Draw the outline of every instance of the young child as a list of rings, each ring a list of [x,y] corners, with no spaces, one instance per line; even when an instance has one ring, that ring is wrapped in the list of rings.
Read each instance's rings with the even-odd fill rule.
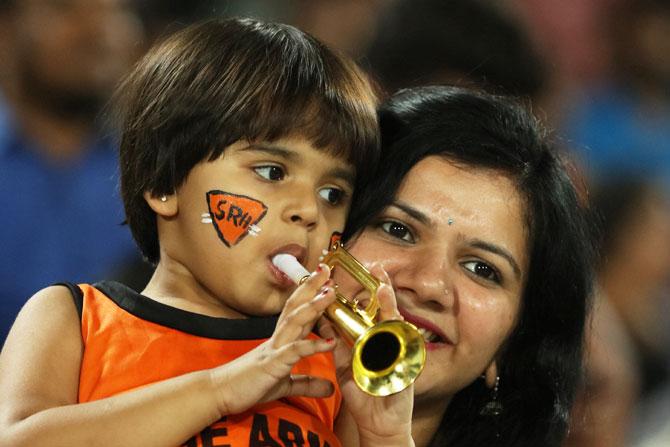
[[[277,446],[338,446],[332,426],[340,404],[331,354],[335,342],[311,335],[312,326],[334,297],[327,267],[317,263],[332,234],[343,229],[353,194],[366,193],[366,179],[375,163],[378,149],[375,95],[358,67],[293,27],[244,19],[208,21],[185,29],[151,50],[122,84],[118,101],[123,112],[120,154],[121,186],[128,224],[144,256],[156,265],[155,273],[141,295],[114,281],[92,285],[54,285],[35,294],[20,313],[0,358],[0,445]],[[289,297],[295,286],[269,260],[278,253],[292,254],[314,274]]]

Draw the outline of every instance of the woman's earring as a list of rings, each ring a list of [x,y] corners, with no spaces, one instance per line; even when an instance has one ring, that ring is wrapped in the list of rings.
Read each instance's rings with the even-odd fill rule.
[[[498,393],[499,389],[500,377],[496,375],[495,385],[492,391],[491,398],[484,406],[480,411],[480,415],[485,416],[498,416],[502,413],[503,409],[502,403],[498,399]]]
[[[167,202],[167,197],[168,196],[164,195],[160,197],[160,201],[163,202]]]

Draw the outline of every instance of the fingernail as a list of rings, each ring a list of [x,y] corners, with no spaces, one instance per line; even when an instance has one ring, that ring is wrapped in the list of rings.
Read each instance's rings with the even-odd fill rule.
[[[332,344],[335,342],[335,338],[331,337],[324,340],[327,342],[325,343]]]
[[[317,265],[316,272],[320,273],[324,271],[327,266],[323,263],[321,263]]]
[[[316,299],[318,299],[322,298],[327,294],[329,289],[327,289],[329,288],[324,286],[324,287],[321,288],[317,296],[316,295]]]

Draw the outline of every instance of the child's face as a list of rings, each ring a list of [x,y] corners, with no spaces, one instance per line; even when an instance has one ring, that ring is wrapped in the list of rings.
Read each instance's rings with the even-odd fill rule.
[[[179,212],[165,223],[170,231],[167,242],[161,241],[165,254],[183,268],[184,284],[190,284],[188,293],[217,307],[227,316],[266,315],[279,313],[294,285],[272,265],[271,258],[278,253],[292,253],[309,271],[314,269],[333,232],[342,231],[350,204],[354,171],[347,162],[315,148],[304,137],[283,138],[272,143],[262,142],[251,143],[240,141],[226,148],[224,155],[217,160],[196,165],[176,194]]]

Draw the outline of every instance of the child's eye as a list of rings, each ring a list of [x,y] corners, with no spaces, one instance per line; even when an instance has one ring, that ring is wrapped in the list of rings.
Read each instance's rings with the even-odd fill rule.
[[[262,166],[254,167],[253,170],[260,176],[268,180],[273,181],[278,181],[283,180],[285,176],[285,172],[283,168],[279,166],[273,165]]]
[[[344,191],[338,188],[332,187],[326,187],[319,190],[318,194],[329,203],[332,205],[336,205],[342,202],[345,195]]]
[[[380,224],[381,229],[388,234],[393,237],[407,242],[414,243],[415,239],[412,233],[408,227],[401,223],[396,221],[385,221]]]
[[[465,268],[474,274],[482,278],[495,283],[500,283],[500,277],[498,273],[494,268],[487,264],[481,261],[469,261],[462,264]]]

